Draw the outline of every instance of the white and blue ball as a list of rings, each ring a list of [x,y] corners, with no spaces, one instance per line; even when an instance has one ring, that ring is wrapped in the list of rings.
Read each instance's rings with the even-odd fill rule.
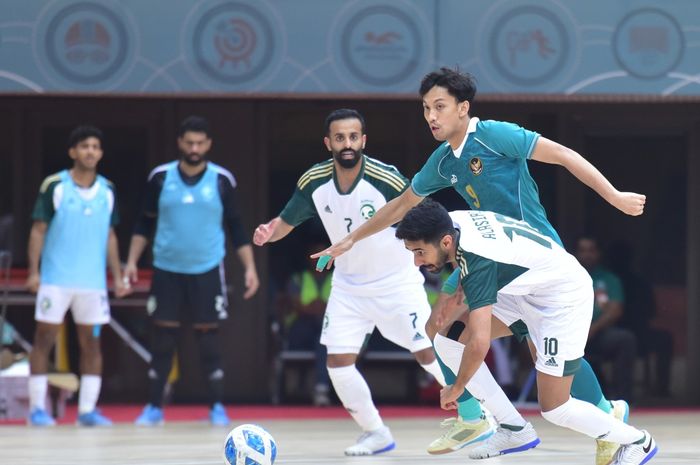
[[[243,424],[235,428],[227,435],[224,446],[224,453],[225,465],[272,465],[276,459],[277,451],[277,447],[274,439],[270,433],[260,426],[252,424]]]

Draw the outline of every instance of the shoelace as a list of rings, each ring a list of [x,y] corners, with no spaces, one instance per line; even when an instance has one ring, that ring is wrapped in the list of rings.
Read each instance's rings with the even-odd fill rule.
[[[443,428],[449,428],[453,426],[457,423],[458,419],[456,417],[452,417],[446,419],[441,422],[440,427]]]

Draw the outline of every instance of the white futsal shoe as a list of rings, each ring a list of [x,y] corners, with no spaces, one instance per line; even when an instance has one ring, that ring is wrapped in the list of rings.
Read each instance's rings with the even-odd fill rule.
[[[387,426],[383,426],[380,428],[373,431],[365,432],[360,436],[355,444],[345,449],[345,455],[350,456],[364,456],[378,454],[389,451],[395,448],[395,443],[392,434]]]
[[[635,444],[621,445],[615,454],[610,465],[642,465],[648,462],[658,451],[657,445],[652,436],[645,430],[642,431],[645,435],[644,441],[640,444]]]
[[[474,459],[484,459],[528,450],[537,446],[541,442],[532,424],[528,422],[521,431],[514,431],[499,426],[494,434],[469,452],[469,458]]]

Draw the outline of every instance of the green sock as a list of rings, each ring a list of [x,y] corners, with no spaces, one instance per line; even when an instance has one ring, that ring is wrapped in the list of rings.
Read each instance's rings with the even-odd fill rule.
[[[465,389],[461,396],[457,399],[458,405],[458,414],[462,419],[462,420],[467,422],[479,420],[482,416],[482,411],[480,403],[473,397],[469,391]],[[452,385],[456,380],[456,375],[444,364],[439,355],[435,351],[436,358],[443,374],[447,385]]]
[[[589,363],[582,357],[580,367],[574,376],[571,388],[571,395],[575,398],[595,405],[600,409],[607,413],[611,412],[611,404],[605,397],[603,393],[598,380]]]

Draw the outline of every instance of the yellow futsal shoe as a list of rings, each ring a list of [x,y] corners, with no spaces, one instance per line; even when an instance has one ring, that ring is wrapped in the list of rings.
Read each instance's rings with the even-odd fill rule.
[[[433,441],[427,448],[427,453],[435,455],[449,453],[460,449],[466,446],[486,439],[494,434],[494,428],[484,416],[476,423],[464,422],[460,416],[444,420],[441,424],[442,428],[448,429],[441,437]]]
[[[598,439],[596,442],[596,465],[607,465],[611,462],[614,455],[620,446],[618,443],[610,442]],[[612,409],[609,413],[617,419],[627,423],[629,416],[629,406],[627,402],[623,400],[617,400],[611,401]]]

